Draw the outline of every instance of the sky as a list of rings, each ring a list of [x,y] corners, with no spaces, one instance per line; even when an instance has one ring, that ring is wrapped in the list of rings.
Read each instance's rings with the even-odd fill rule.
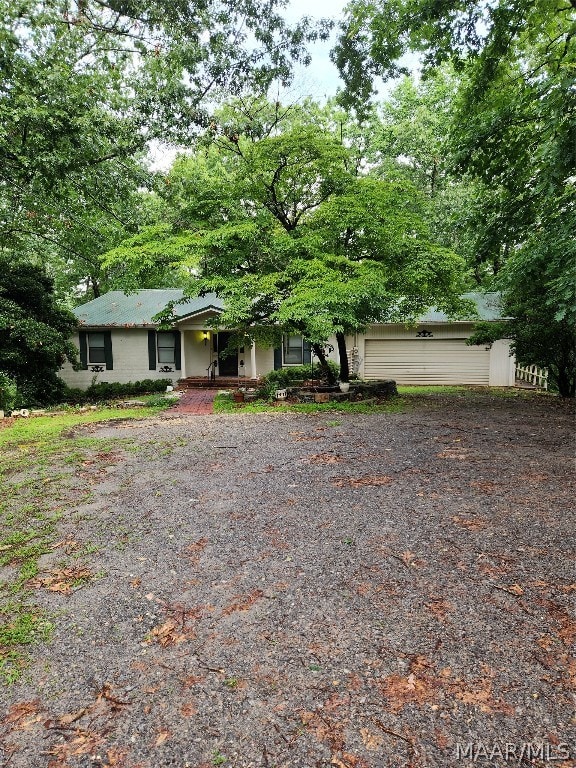
[[[330,40],[308,46],[313,60],[308,67],[300,66],[296,67],[292,86],[280,92],[280,99],[287,101],[296,101],[308,95],[320,102],[336,94],[337,90],[342,84],[335,66],[330,60],[329,53],[335,42],[336,30]],[[283,14],[288,22],[295,22],[306,15],[316,18],[328,18],[336,20],[341,17],[348,0],[290,0]],[[176,148],[152,142],[150,146],[149,159],[154,170],[165,170],[170,166],[178,152]]]
[[[329,53],[334,44],[336,33],[334,31],[331,40],[311,46],[312,62],[309,67],[298,67],[295,74],[294,83],[291,90],[295,95],[308,95],[318,100],[335,95],[337,88],[342,85],[335,65],[330,61]],[[283,13],[289,22],[294,22],[303,16],[307,15],[317,18],[329,18],[336,21],[342,17],[347,0],[291,0]]]

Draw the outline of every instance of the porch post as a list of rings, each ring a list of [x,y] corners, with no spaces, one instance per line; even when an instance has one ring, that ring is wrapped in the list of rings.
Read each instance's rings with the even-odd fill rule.
[[[186,331],[182,330],[180,335],[181,353],[181,378],[187,378],[186,363],[185,346]]]
[[[256,358],[256,349],[255,342],[252,342],[250,353],[251,355],[251,375],[252,379],[257,379]]]

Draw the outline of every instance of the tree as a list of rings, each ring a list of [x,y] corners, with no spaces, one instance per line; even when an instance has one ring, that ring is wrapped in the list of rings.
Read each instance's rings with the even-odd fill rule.
[[[451,130],[452,172],[468,174],[474,181],[475,190],[470,219],[477,275],[486,264],[504,291],[504,304],[522,318],[548,314],[549,332],[564,343],[547,345],[557,355],[548,364],[559,371],[573,365],[572,340],[564,325],[576,300],[572,275],[574,247],[573,220],[576,203],[576,95],[573,75],[576,64],[576,0],[498,0],[494,3],[449,1],[440,4],[429,0],[394,0],[381,6],[359,0],[349,5],[347,26],[335,54],[349,87],[342,99],[353,103],[352,85],[376,72],[387,76],[398,71],[398,56],[408,49],[422,51],[425,71],[449,58],[462,74]],[[517,351],[523,360],[541,358],[537,335],[523,333],[516,325]],[[360,82],[359,92],[367,97],[371,88]],[[531,286],[522,278],[531,275]]]
[[[305,43],[326,33],[327,25],[313,26],[306,20],[290,29],[277,11],[279,0],[225,0],[221,3],[159,2],[152,0],[122,2],[93,0],[41,2],[0,0],[0,69],[0,248],[49,256],[61,283],[88,283],[91,295],[98,295],[104,275],[99,272],[99,255],[118,243],[118,225],[134,235],[139,228],[126,201],[133,201],[138,189],[151,183],[142,165],[142,156],[151,138],[186,142],[208,123],[210,104],[222,89],[266,88],[274,78],[288,81],[293,60],[306,60]]]
[[[25,405],[43,405],[60,401],[64,385],[57,372],[65,361],[76,362],[76,351],[70,339],[78,324],[74,315],[56,304],[52,283],[43,270],[28,263],[1,259],[0,264],[0,371],[16,381],[20,400]]]
[[[309,113],[296,109],[270,124],[261,120],[250,130],[239,131],[247,113],[244,109],[236,123],[228,113],[224,129],[216,134],[220,168],[230,181],[223,199],[224,216],[217,197],[192,201],[193,215],[187,210],[188,221],[195,223],[194,229],[176,234],[187,239],[189,254],[185,262],[197,271],[186,294],[215,292],[224,300],[225,308],[218,321],[222,326],[236,329],[239,336],[275,343],[283,331],[302,334],[310,343],[329,377],[323,348],[329,336],[336,333],[341,359],[341,380],[348,381],[345,335],[364,328],[370,322],[413,319],[429,305],[437,305],[452,314],[463,308],[458,298],[464,264],[456,255],[431,243],[422,216],[426,201],[409,181],[383,181],[357,175],[354,153],[341,144],[340,139],[309,120]],[[195,216],[207,200],[211,201],[202,226]],[[211,192],[218,188],[219,167],[215,166]],[[118,250],[109,257],[118,261]]]

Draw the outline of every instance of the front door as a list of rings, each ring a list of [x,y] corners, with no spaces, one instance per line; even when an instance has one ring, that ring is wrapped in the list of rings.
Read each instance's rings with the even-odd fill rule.
[[[228,332],[219,332],[216,336],[216,348],[218,352],[218,376],[238,376],[238,353],[236,349],[229,354],[225,351],[229,340],[232,334]]]

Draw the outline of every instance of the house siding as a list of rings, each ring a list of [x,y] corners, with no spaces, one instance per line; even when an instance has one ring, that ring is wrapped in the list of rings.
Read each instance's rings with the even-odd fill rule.
[[[408,355],[409,369],[407,376],[395,375],[398,383],[430,384],[434,383],[477,384],[493,386],[514,386],[514,360],[510,355],[510,342],[505,340],[496,341],[490,349],[465,346],[465,340],[473,332],[473,323],[430,323],[409,327],[402,325],[370,326],[365,333],[346,337],[346,343],[349,355],[355,348],[359,378],[394,378],[388,366],[391,351],[400,361]],[[87,388],[93,381],[126,383],[146,379],[168,379],[175,383],[181,378],[189,376],[206,377],[208,366],[216,356],[213,350],[213,331],[209,330],[210,340],[205,344],[203,336],[208,316],[178,324],[182,346],[181,369],[166,373],[159,370],[163,365],[157,361],[155,369],[149,369],[149,328],[111,328],[111,337],[114,369],[96,373],[90,370],[74,371],[68,363],[60,371],[61,378],[71,387]],[[238,357],[245,362],[239,370],[239,374],[249,380],[255,376],[262,376],[274,369],[274,349],[257,347],[253,356],[250,346]],[[428,354],[430,364],[438,369],[443,368],[445,373],[438,377],[427,372],[417,353],[418,344],[426,353],[436,349],[440,357],[440,365],[432,354]],[[333,348],[327,357],[339,363],[335,337],[328,341]],[[417,333],[424,330],[433,334],[431,338],[417,338]],[[380,348],[384,363],[379,364],[374,353]],[[444,365],[441,356],[444,352],[448,355]],[[255,355],[256,371],[251,367]],[[79,349],[78,335],[74,342]],[[109,330],[96,328],[87,330]]]
[[[95,373],[90,370],[90,364],[87,370],[75,371],[69,363],[65,364],[58,374],[68,386],[84,389],[90,386],[94,382],[111,382],[126,383],[146,379],[171,379],[174,383],[181,377],[181,372],[175,370],[171,373],[165,373],[158,370],[163,365],[158,363],[155,370],[149,370],[148,339],[148,329],[111,329],[111,343],[114,362],[114,369]],[[77,336],[73,341],[79,350],[79,340]],[[176,367],[171,365],[172,370]]]

